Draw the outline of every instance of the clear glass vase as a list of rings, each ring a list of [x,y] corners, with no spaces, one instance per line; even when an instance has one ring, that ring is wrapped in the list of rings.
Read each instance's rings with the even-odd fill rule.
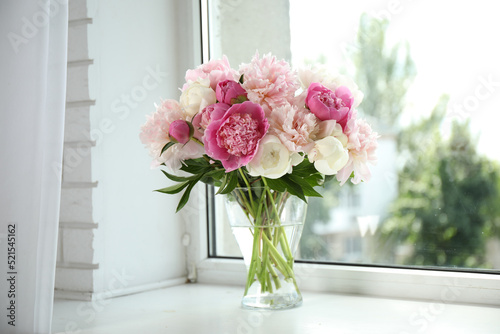
[[[243,308],[256,309],[284,309],[299,306],[302,302],[302,297],[293,271],[294,257],[301,235],[307,208],[306,203],[298,198],[286,192],[276,192],[264,187],[238,188],[226,197],[226,207],[229,221],[234,235],[242,253],[247,269],[247,279],[242,304]]]

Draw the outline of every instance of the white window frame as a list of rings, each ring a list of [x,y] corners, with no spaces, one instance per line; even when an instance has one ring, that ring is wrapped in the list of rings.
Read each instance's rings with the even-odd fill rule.
[[[481,273],[453,271],[434,269],[392,268],[379,266],[302,263],[298,262],[294,267],[299,286],[303,290],[330,293],[359,294],[379,297],[427,300],[436,303],[467,303],[496,306],[500,306],[500,275],[496,273]],[[210,258],[208,252],[208,229],[206,208],[208,203],[207,196],[214,196],[207,192],[205,185],[200,185],[192,201],[196,201],[200,209],[196,215],[190,214],[186,230],[187,235],[190,242],[187,248],[187,263],[190,279],[200,283],[233,285],[238,284],[243,285],[246,278],[246,269],[242,259]],[[207,0],[194,1],[193,9],[199,11],[200,27],[194,27],[193,31],[200,33],[194,36],[194,41],[198,40],[202,48],[203,61],[208,60],[208,25]]]

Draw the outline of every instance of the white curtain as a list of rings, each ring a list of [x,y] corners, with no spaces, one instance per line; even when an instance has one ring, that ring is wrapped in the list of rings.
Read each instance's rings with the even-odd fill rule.
[[[0,225],[0,333],[49,333],[52,315],[60,196],[66,76],[68,16],[67,0],[40,0],[34,1],[0,0]]]

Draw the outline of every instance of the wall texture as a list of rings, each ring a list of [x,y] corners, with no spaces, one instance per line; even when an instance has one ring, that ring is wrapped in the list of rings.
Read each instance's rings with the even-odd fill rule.
[[[195,66],[193,46],[193,1],[182,2],[173,0],[123,1],[74,0],[70,2],[68,82],[67,107],[59,247],[56,283],[56,295],[65,298],[87,299],[110,296],[167,284],[172,280],[182,281],[186,273],[184,247],[180,241],[185,229],[179,216],[173,215],[178,198],[152,192],[170,184],[158,170],[150,170],[150,158],[137,137],[146,115],[154,112],[154,104],[168,98],[178,98],[181,80],[186,69]],[[178,13],[189,14],[179,18]]]

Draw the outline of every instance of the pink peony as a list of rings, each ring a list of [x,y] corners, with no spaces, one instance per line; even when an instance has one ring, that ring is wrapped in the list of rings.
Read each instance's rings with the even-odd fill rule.
[[[216,89],[216,97],[218,101],[224,103],[232,105],[236,103],[240,103],[248,100],[246,91],[243,88],[238,82],[231,80],[225,80],[218,83]]]
[[[351,108],[355,108],[359,106],[363,99],[363,93],[359,89],[355,82],[349,77],[343,75],[323,65],[318,66],[308,67],[299,69],[298,76],[302,87],[307,93],[307,88],[314,82],[320,83],[324,86],[334,92],[338,87],[343,86],[347,87],[353,96],[353,103]]]
[[[267,132],[269,126],[263,110],[261,106],[249,101],[239,104],[235,104],[228,109],[220,119],[220,110],[214,110],[211,121],[205,132],[204,138],[205,148],[208,155],[214,159],[220,160],[227,173],[246,165],[252,159],[256,152],[260,141]]]
[[[377,138],[379,137],[377,133],[372,131],[370,125],[361,119],[351,119],[347,124],[344,131],[348,138],[347,148],[349,152],[349,159],[346,165],[337,173],[336,177],[342,186],[354,171],[354,176],[351,182],[357,184],[362,181],[370,181],[371,175],[367,163],[376,164],[377,159],[375,153],[377,146]]]
[[[225,55],[221,60],[212,60],[206,63],[199,66],[195,69],[187,71],[185,77],[186,82],[192,82],[207,78],[210,80],[210,86],[215,92],[217,84],[221,81],[228,80],[238,80],[239,78],[237,71],[231,68],[228,60]]]
[[[192,125],[190,125],[187,121],[183,120],[177,120],[173,122],[172,122],[169,127],[169,136],[171,140],[183,144],[187,143],[190,139],[193,133],[192,132]]]
[[[305,102],[307,107],[321,120],[336,120],[342,127],[344,129],[347,123],[351,119],[353,112],[352,104],[353,102],[353,96],[347,87],[343,86],[338,87],[334,92],[319,83],[312,83],[308,88],[307,95]]]
[[[298,108],[297,106],[286,104],[286,105],[274,108],[269,117],[270,128],[269,132],[279,138],[289,151],[296,152],[301,152],[308,151],[308,146],[314,145],[313,140],[318,129],[317,126],[317,118],[310,112],[303,108]]]
[[[296,74],[285,60],[277,61],[275,57],[270,55],[266,55],[259,59],[259,54],[257,53],[249,64],[242,64],[239,69],[243,76],[244,82],[242,86],[247,92],[249,100],[262,106],[268,116],[273,107],[282,105],[287,102],[292,102],[296,91],[299,86]]]

